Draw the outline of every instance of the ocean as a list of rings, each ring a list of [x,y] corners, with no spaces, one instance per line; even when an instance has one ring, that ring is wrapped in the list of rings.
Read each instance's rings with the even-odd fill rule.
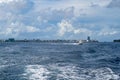
[[[21,42],[15,43],[17,42],[9,43],[0,43],[0,80],[120,80],[120,43],[104,43],[106,42],[100,43],[87,43],[80,45],[78,45],[74,43],[47,43],[27,42]]]

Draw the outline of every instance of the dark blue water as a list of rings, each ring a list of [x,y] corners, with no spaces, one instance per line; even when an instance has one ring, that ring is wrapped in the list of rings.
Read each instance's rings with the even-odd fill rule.
[[[60,43],[0,43],[0,80],[120,80],[120,43],[86,43],[82,45],[78,45],[74,43],[68,43],[64,44]]]

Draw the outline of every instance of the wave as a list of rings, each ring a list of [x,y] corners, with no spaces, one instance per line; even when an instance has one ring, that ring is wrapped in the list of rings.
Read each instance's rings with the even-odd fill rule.
[[[106,68],[90,69],[80,68],[73,65],[59,66],[59,64],[54,64],[50,65],[46,65],[48,66],[42,65],[27,65],[25,68],[25,73],[23,74],[24,78],[31,80],[118,80],[120,79],[119,75],[115,74],[110,68],[104,67]]]

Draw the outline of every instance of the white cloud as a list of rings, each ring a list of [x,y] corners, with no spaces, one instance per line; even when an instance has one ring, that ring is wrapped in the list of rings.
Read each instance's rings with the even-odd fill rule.
[[[32,26],[27,26],[21,23],[17,22],[16,23],[12,23],[9,25],[8,25],[1,30],[0,34],[3,35],[7,36],[12,35],[13,36],[17,36],[22,33],[26,32],[27,33],[39,32],[41,30],[37,28]]]
[[[110,32],[103,31],[98,34],[101,36],[109,36],[114,35],[120,33],[118,31],[114,31]]]
[[[29,33],[25,35],[28,36],[26,35],[30,34],[32,38],[32,36],[36,37],[36,33],[34,36],[34,32],[38,32],[38,33],[37,37],[44,38],[46,34],[50,39],[52,37],[51,36],[55,35],[58,37],[56,38],[62,38],[67,36],[74,36],[71,38],[75,38],[79,36],[91,35],[96,37],[97,36],[103,35],[106,36],[113,35],[113,36],[118,34],[120,30],[120,22],[119,24],[120,18],[120,14],[119,16],[120,10],[117,8],[106,8],[107,5],[112,3],[119,5],[119,3],[114,0],[110,3],[111,0],[66,0],[21,0],[0,0],[0,37],[2,37],[2,35],[6,35],[8,38],[10,34],[11,35],[18,36],[19,34],[23,36],[24,36],[24,33]],[[111,30],[110,28],[105,29],[106,27],[111,27],[112,24],[114,29]],[[118,27],[115,26],[115,24],[118,24]],[[95,26],[91,27],[91,24]],[[47,35],[52,35],[50,36],[50,37]],[[104,26],[102,25],[106,25],[107,26]],[[119,37],[119,36],[120,35],[116,36]],[[92,4],[92,8],[91,6]]]
[[[13,1],[17,1],[15,0],[0,0],[0,3],[8,3]]]
[[[79,29],[77,29],[73,31],[75,32],[73,33],[77,34],[81,32],[81,30]]]
[[[78,28],[80,29],[75,29],[74,32],[74,34],[78,34],[82,33],[90,36],[92,35],[92,31],[89,30],[85,28]]]
[[[112,28],[103,28],[99,33],[98,35],[103,36],[110,36],[115,35],[120,33],[120,31]]]
[[[58,22],[59,31],[58,29],[58,35],[62,37],[63,36],[67,33],[77,34],[81,34],[81,33],[89,35],[93,34],[91,33],[93,32],[85,28],[81,28],[73,27],[72,23],[71,22],[66,20],[62,20],[59,24]]]
[[[91,2],[91,6],[94,7],[99,7],[97,6],[101,7],[105,7],[112,1],[110,0],[92,0]]]
[[[1,0],[0,3],[0,11],[8,13],[17,14],[24,14],[28,12],[29,12],[29,11],[33,6],[33,2],[32,2],[28,0],[3,0],[5,1]]]
[[[72,32],[74,29],[72,25],[69,21],[63,20],[59,23],[58,22],[59,31],[58,32],[59,36],[63,36],[66,32]]]
[[[26,26],[25,31],[30,32],[39,32],[41,30],[37,28],[32,26]]]

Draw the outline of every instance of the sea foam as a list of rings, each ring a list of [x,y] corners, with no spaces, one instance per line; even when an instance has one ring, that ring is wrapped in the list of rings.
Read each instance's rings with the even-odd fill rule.
[[[24,78],[26,78],[30,80],[119,80],[120,78],[118,75],[113,72],[110,68],[106,68],[105,66],[105,68],[91,69],[79,68],[73,65],[60,66],[57,64],[54,64],[50,65],[46,65],[48,66],[42,65],[29,65],[25,67],[25,73],[23,74]]]

